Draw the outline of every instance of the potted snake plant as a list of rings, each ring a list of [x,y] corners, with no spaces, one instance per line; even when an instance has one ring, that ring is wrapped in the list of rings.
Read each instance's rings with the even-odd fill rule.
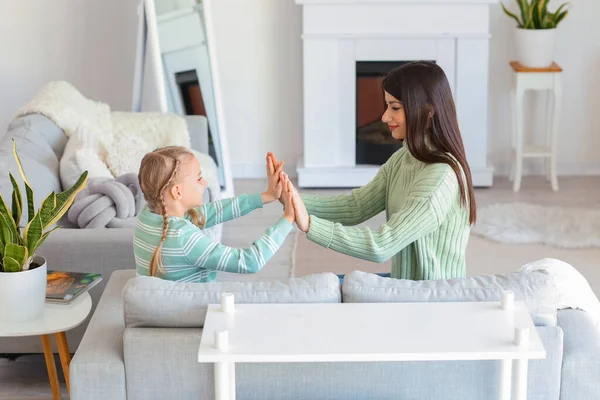
[[[562,20],[567,16],[568,12],[567,8],[570,3],[563,3],[557,8],[555,12],[550,12],[548,9],[549,0],[515,0],[518,6],[519,12],[519,16],[507,9],[503,2],[501,3],[505,14],[516,21],[515,37],[515,41],[517,52],[517,60],[524,66],[532,68],[545,68],[551,66],[554,59],[554,53],[557,27]]]
[[[59,228],[59,226],[52,227],[67,211],[71,205],[77,193],[83,189],[87,182],[87,170],[82,174],[74,185],[69,189],[57,194],[52,192],[45,198],[36,213],[34,206],[34,193],[26,177],[16,150],[16,144],[13,138],[13,151],[17,166],[24,184],[27,201],[28,222],[22,231],[19,224],[23,209],[23,203],[20,187],[13,175],[9,173],[10,180],[13,188],[12,197],[12,205],[10,209],[0,194],[0,322],[27,322],[40,317],[43,312],[46,292],[47,272],[46,259],[36,254],[36,250],[52,232]]]

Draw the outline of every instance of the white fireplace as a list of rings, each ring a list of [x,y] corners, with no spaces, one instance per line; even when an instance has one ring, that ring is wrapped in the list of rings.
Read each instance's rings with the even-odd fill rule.
[[[363,61],[402,61],[425,60],[434,61],[443,68],[450,82],[456,103],[460,127],[475,186],[483,187],[492,186],[493,170],[487,162],[488,134],[488,100],[489,8],[497,0],[295,0],[303,9],[303,70],[304,154],[298,165],[297,170],[300,187],[356,187],[364,185],[376,175],[379,165],[362,165],[356,163],[356,63]]]

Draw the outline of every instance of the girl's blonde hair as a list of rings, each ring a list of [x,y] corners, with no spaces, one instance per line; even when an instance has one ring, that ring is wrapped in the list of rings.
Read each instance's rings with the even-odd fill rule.
[[[163,226],[161,239],[159,244],[154,251],[153,255],[150,262],[149,273],[150,276],[156,276],[157,272],[164,273],[162,266],[161,257],[162,246],[166,238],[168,229],[168,221],[166,205],[164,198],[164,193],[174,185],[179,178],[181,164],[194,156],[192,152],[185,147],[177,146],[169,146],[156,149],[145,155],[141,162],[138,178],[140,186],[149,209],[156,214],[162,215],[163,219]],[[187,211],[196,227],[197,226],[203,229],[205,222],[194,208]]]

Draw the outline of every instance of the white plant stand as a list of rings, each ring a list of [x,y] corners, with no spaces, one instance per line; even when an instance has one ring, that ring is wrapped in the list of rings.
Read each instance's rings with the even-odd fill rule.
[[[502,363],[499,399],[526,400],[528,359],[545,359],[546,353],[524,303],[515,301],[511,292],[507,292],[501,302],[387,303],[255,304],[233,304],[233,295],[225,295],[221,305],[209,305],[198,354],[198,363],[215,363],[215,387],[216,399],[235,399],[235,363],[296,362],[370,362],[403,361],[498,360]]]
[[[514,61],[510,63],[514,73],[514,82],[511,91],[512,126],[512,160],[510,178],[513,182],[513,192],[520,191],[523,167],[523,159],[528,158],[546,158],[546,178],[550,180],[553,191],[558,191],[558,184],[556,168],[557,146],[562,92],[560,79],[562,68],[555,63],[547,68],[531,68],[525,67]],[[523,127],[524,121],[524,114],[523,110],[525,93],[528,90],[548,90],[549,94],[546,106],[546,143],[541,146],[525,146],[525,136]]]
[[[79,326],[89,315],[92,305],[91,296],[87,293],[83,293],[69,304],[57,304],[45,303],[44,312],[41,318],[30,322],[20,323],[0,323],[0,337],[40,336],[42,341],[47,369],[54,400],[60,400],[61,396],[56,367],[53,354],[50,335],[53,334],[56,342],[67,387],[70,391],[69,372],[69,366],[71,359],[65,332]]]

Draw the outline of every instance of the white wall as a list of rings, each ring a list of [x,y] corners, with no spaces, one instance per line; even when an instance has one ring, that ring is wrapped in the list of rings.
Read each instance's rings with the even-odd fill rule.
[[[255,0],[251,2],[240,0],[219,0],[214,7],[218,41],[217,45],[224,96],[224,105],[229,133],[229,141],[235,177],[263,175],[262,166],[264,151],[272,150],[293,165],[302,154],[302,80],[301,7],[294,4],[293,0]],[[563,81],[563,101],[558,168],[559,174],[600,174],[600,73],[600,27],[595,16],[600,15],[600,2],[593,0],[575,0],[569,16],[561,23],[555,60],[564,68]],[[508,92],[511,81],[511,70],[508,64],[516,55],[512,37],[514,24],[503,13],[499,4],[492,8],[491,18],[490,103],[489,158],[499,174],[507,174],[510,143],[510,121]],[[525,163],[526,171],[539,166],[535,161]],[[551,9],[562,1],[552,0]]]
[[[80,0],[56,0],[50,1],[24,0],[0,0],[0,129],[4,130],[19,107],[31,98],[38,88],[48,81],[62,79],[73,83],[85,96],[108,103],[116,110],[130,109],[132,88],[134,53],[137,18],[135,1],[111,0],[98,1]]]
[[[216,45],[231,159],[235,177],[264,177],[264,154],[272,150],[289,165],[288,173],[294,175],[293,167],[302,153],[302,79],[301,8],[291,0],[213,0],[213,7],[217,41]],[[0,0],[0,127],[4,129],[19,106],[26,102],[43,83],[53,79],[64,79],[73,83],[88,97],[109,103],[116,110],[130,109],[137,19],[136,10],[137,0],[105,0],[101,2],[84,0],[22,1]],[[575,0],[570,14],[560,26],[556,59],[565,70],[563,77],[563,113],[559,157],[559,174],[600,174],[600,26],[594,17],[600,14],[600,2],[593,0]],[[490,86],[490,159],[498,168],[498,173],[505,173],[510,139],[510,118],[508,100],[510,73],[508,63],[515,55],[512,40],[512,23],[496,5],[491,15],[492,31]],[[561,2],[553,0],[552,7]]]
[[[600,26],[597,22],[597,15],[600,15],[600,3],[596,0],[576,0],[571,2],[572,8],[569,14],[559,26],[555,59],[562,68],[563,103],[559,137],[558,173],[563,175],[600,174],[600,95]],[[498,4],[491,16],[492,37],[490,63],[490,131],[489,135],[490,151],[489,156],[499,174],[508,174],[508,162],[510,143],[510,115],[508,89],[511,83],[511,71],[507,61],[514,59],[516,52],[512,38],[514,24],[505,15]],[[552,0],[549,8],[554,9],[562,4],[563,0]],[[528,95],[532,99],[538,98],[540,105],[546,97],[542,95]],[[539,162],[527,160],[527,166],[539,167]],[[505,1],[507,5],[513,2]]]
[[[216,44],[229,145],[234,177],[250,176],[260,177],[265,175],[264,157],[267,151],[273,151],[280,158],[286,161],[288,175],[295,175],[296,161],[302,153],[302,80],[301,9],[291,0],[213,0]]]

